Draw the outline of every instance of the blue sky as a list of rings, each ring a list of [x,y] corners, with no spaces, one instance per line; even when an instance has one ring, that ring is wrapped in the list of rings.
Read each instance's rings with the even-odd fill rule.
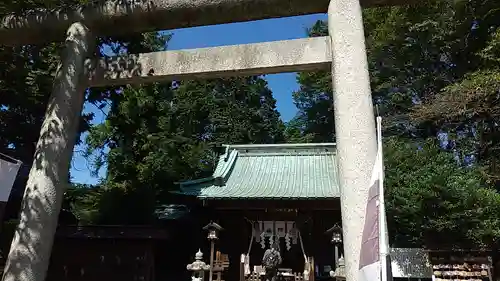
[[[218,46],[261,42],[302,38],[306,37],[306,29],[311,26],[318,20],[326,20],[327,16],[324,14],[318,14],[304,16],[264,20],[251,22],[199,27],[174,30],[166,32],[174,33],[168,47],[169,50],[187,49]],[[296,110],[291,97],[292,92],[298,88],[295,73],[282,73],[284,74],[267,75],[266,78],[272,90],[277,101],[277,107],[284,121],[290,120],[295,115]],[[105,177],[105,168],[101,170],[98,178],[91,175],[87,161],[80,153],[85,147],[81,145],[75,148],[71,170],[72,180],[77,183],[94,184],[98,182],[100,177]],[[95,115],[94,123],[101,123],[104,119],[104,114],[91,105],[85,104],[84,112],[93,112]]]

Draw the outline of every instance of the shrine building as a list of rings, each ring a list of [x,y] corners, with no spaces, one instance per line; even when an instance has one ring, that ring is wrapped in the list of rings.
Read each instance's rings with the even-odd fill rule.
[[[213,175],[209,177],[180,183],[180,189],[177,193],[200,203],[207,214],[207,218],[215,222],[224,228],[216,245],[218,255],[224,256],[229,266],[224,270],[224,280],[257,280],[261,270],[261,262],[264,252],[275,241],[279,241],[280,251],[283,261],[280,267],[280,273],[284,279],[303,280],[328,279],[330,271],[335,270],[335,263],[334,245],[331,244],[332,236],[324,233],[335,225],[341,225],[340,202],[340,190],[338,182],[336,146],[332,143],[307,144],[226,145],[224,153],[220,156]],[[335,245],[337,251],[343,248],[339,245]],[[198,241],[201,245],[207,241]]]

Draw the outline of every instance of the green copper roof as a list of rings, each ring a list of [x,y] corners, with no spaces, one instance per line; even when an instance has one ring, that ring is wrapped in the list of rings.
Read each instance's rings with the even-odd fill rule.
[[[211,177],[197,180],[180,183],[180,194],[196,196],[201,199],[328,199],[335,198],[340,196],[338,180],[335,144],[293,144],[271,145],[227,145],[225,154],[220,157],[217,167]]]

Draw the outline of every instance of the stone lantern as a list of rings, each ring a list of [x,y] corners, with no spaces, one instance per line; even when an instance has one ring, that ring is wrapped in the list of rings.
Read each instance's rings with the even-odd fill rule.
[[[331,241],[330,241],[334,246],[334,251],[335,266],[338,267],[339,259],[339,247],[342,243],[343,242],[342,235],[342,228],[337,224],[335,224],[335,225],[326,231],[325,234],[330,234],[331,236]]]
[[[192,281],[204,281],[204,277],[205,271],[211,270],[210,269],[210,265],[207,265],[203,260],[203,254],[200,249],[195,255],[195,261],[192,263],[187,265],[187,270],[192,271]]]
[[[204,227],[203,226],[203,230],[206,230],[208,233],[207,239],[210,241],[210,266],[209,281],[213,281],[213,274],[214,254],[215,242],[218,238],[219,239],[218,235],[221,230],[223,230],[223,229],[220,225],[212,221]]]
[[[330,272],[330,275],[333,279],[334,277],[336,281],[345,281],[346,279],[345,269],[345,265],[344,258],[342,257],[340,257],[339,261],[338,259],[338,264],[337,268],[333,271]]]

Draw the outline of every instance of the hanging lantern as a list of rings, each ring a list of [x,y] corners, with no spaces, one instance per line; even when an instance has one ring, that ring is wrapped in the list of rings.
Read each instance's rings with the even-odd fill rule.
[[[329,229],[324,233],[329,234],[331,234],[331,243],[334,244],[340,244],[343,242],[342,235],[342,231],[341,227],[337,224],[334,225],[334,226]]]
[[[208,232],[208,237],[207,235],[208,240],[216,240],[218,239],[218,235],[221,230],[223,230],[223,228],[219,225],[217,223],[211,222],[204,227],[203,226],[203,230],[207,230]]]

